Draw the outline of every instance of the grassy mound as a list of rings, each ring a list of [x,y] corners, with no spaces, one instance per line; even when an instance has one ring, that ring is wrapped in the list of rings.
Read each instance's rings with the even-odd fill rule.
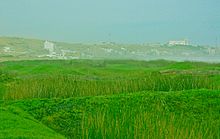
[[[11,110],[13,109],[6,109],[0,108],[0,138],[43,138],[52,139],[56,138],[59,139],[63,139],[64,137],[46,126],[35,120],[28,115],[24,114],[26,113],[18,110],[17,111],[13,110],[13,113]]]
[[[220,114],[220,91],[200,90],[190,90],[192,91],[168,92],[144,92],[129,94],[124,94],[108,96],[85,97],[62,99],[44,99],[40,100],[38,99],[4,103],[4,106],[18,107],[31,114],[32,116],[51,128],[69,138],[156,138],[199,138],[203,139],[212,138],[219,138]]]

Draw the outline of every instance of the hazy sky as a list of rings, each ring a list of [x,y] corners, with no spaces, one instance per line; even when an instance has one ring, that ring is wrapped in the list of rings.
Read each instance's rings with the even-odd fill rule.
[[[12,36],[34,38],[56,40],[56,41],[79,42],[90,42],[111,41],[127,43],[160,42],[165,42],[169,40],[186,38],[197,44],[207,44],[216,45],[216,39],[217,37],[220,44],[220,0],[0,0],[0,36]]]

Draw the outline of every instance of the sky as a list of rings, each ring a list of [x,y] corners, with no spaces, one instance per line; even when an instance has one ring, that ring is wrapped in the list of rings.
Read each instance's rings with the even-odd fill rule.
[[[164,43],[170,40],[188,39],[192,44],[213,45],[220,44],[220,0],[0,0],[0,36],[35,38],[49,40],[71,42],[96,42],[109,41],[123,43],[155,43],[159,42]]]

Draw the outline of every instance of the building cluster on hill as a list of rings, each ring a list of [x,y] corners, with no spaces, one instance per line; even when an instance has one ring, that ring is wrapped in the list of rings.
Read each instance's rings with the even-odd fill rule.
[[[79,58],[78,55],[76,56],[74,55],[78,54],[76,51],[66,50],[61,50],[61,53],[56,53],[55,49],[56,47],[54,43],[47,41],[45,41],[44,44],[44,49],[48,50],[49,52],[48,56],[47,54],[46,56],[48,57],[60,59],[77,59]]]
[[[186,40],[172,40],[167,43],[170,45],[189,45],[189,44],[188,40],[184,39]]]

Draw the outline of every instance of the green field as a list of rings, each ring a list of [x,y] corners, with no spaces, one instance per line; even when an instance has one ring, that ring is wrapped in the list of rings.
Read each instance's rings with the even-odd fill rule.
[[[220,64],[216,63],[192,62],[178,62],[161,60],[149,61],[121,60],[27,60],[25,61],[9,61],[0,63],[0,138],[105,138],[109,139],[116,138],[126,138],[173,139],[184,139],[188,138],[197,139],[220,139]]]

